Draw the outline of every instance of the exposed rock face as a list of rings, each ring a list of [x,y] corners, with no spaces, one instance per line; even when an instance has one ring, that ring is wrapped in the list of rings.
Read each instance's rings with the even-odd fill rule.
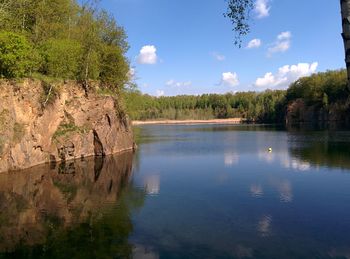
[[[42,81],[27,80],[22,83],[16,84],[5,81],[0,82],[0,172],[28,168],[42,163],[66,160],[90,156],[102,156],[128,150],[133,148],[133,138],[128,119],[117,109],[118,105],[114,98],[91,93],[86,97],[82,88],[73,82],[60,85],[55,97],[50,99],[43,108],[46,98]]]
[[[305,123],[303,122],[309,123],[324,122],[337,123],[344,122],[345,124],[349,124],[349,112],[346,104],[335,104],[331,105],[326,109],[316,105],[311,106],[306,104],[302,99],[297,99],[288,105],[285,119],[287,125],[291,124],[300,123]]]

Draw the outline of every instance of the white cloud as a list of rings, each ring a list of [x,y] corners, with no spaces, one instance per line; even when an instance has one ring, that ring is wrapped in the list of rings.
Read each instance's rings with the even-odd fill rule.
[[[307,63],[300,63],[296,65],[287,65],[280,67],[275,75],[273,73],[269,72],[264,75],[264,77],[258,78],[256,79],[255,86],[262,88],[284,88],[288,87],[291,83],[295,81],[301,77],[308,76],[316,72],[318,65],[317,61],[311,64]]]
[[[155,46],[153,45],[147,45],[142,47],[138,56],[137,55],[137,60],[139,64],[156,64],[158,60],[157,54],[156,52],[157,50]]]
[[[278,40],[287,40],[291,38],[291,36],[292,36],[290,31],[288,31],[280,33],[277,37]]]
[[[274,53],[281,52],[285,52],[290,48],[291,44],[291,39],[292,35],[290,31],[286,31],[281,33],[277,36],[277,39],[275,43],[274,42],[270,48],[268,48],[268,56],[270,56]]]
[[[228,72],[224,72],[223,74],[222,72],[222,76],[221,83],[223,85],[227,85],[233,87],[239,85],[239,81],[237,73]]]
[[[225,56],[221,54],[216,52],[213,52],[211,53],[214,58],[218,61],[223,61],[227,58]]]
[[[268,4],[269,2],[269,0],[256,0],[255,7],[255,9],[254,9],[257,15],[257,18],[263,18],[269,16],[269,12],[271,8]]]
[[[172,79],[170,80],[168,80],[165,84],[166,86],[175,87],[184,87],[192,85],[192,82],[191,81],[179,82]]]
[[[159,97],[166,95],[165,94],[164,90],[157,90],[156,92],[156,96]]]
[[[246,48],[250,49],[255,48],[259,48],[261,45],[261,40],[259,39],[255,39],[251,40],[248,44]]]

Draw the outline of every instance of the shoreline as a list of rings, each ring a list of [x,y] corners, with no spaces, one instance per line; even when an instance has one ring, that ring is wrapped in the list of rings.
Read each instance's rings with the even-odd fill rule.
[[[245,120],[247,119],[239,118],[231,118],[229,119],[221,119],[201,120],[157,120],[137,121],[139,120],[132,121],[132,125],[134,126],[141,125],[185,125],[206,124],[240,124],[247,121]]]

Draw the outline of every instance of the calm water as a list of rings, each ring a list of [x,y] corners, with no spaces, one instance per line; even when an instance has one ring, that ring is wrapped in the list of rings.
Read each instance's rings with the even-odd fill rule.
[[[0,258],[350,258],[350,131],[328,130],[285,130],[267,126],[194,125],[190,126],[142,126],[135,129],[140,149],[134,154],[130,153],[99,159],[72,162],[65,164],[38,167],[23,172],[0,174]],[[272,146],[272,153],[266,150]]]

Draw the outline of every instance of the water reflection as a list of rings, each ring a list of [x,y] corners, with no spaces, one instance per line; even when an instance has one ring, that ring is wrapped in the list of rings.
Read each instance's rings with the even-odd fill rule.
[[[266,215],[262,216],[258,223],[257,228],[257,229],[259,233],[262,237],[267,237],[271,234],[271,230],[272,218],[270,215]]]
[[[158,195],[160,191],[160,175],[154,174],[156,175],[147,175],[144,180],[144,187],[147,193],[147,194],[152,195]]]
[[[283,202],[288,203],[293,201],[293,195],[291,182],[288,180],[277,180],[274,182],[274,186],[275,184],[277,188],[279,193],[279,198],[281,202]]]
[[[72,162],[50,166],[46,165],[19,172],[0,174],[0,256],[12,258],[24,257],[29,258],[39,258],[56,257],[63,258],[130,257],[133,252],[133,247],[127,240],[133,228],[130,216],[131,210],[143,206],[144,196],[144,191],[135,189],[130,182],[132,170],[132,153],[125,153],[120,155],[103,158]]]
[[[193,125],[189,126],[145,126],[143,134],[146,138],[163,141],[144,142],[139,145],[139,167],[135,173],[135,181],[150,194],[157,193],[157,197],[150,197],[145,207],[133,217],[135,230],[130,239],[139,247],[133,252],[133,256],[159,258],[315,258],[344,257],[348,251],[350,224],[349,175],[340,172],[349,172],[350,140],[350,132],[310,131],[306,132],[292,131],[284,131],[266,126]],[[161,193],[158,178],[153,175],[161,177]],[[273,152],[268,152],[268,147],[272,147]]]
[[[134,245],[133,254],[132,258],[135,259],[157,259],[159,258],[159,254],[155,251],[154,250],[144,246],[140,245]]]
[[[250,190],[252,197],[259,198],[263,196],[263,189],[261,185],[256,184],[252,184],[250,187]]]
[[[227,166],[231,166],[237,164],[238,164],[239,160],[239,156],[237,152],[231,151],[226,151],[224,154],[224,164]]]
[[[332,135],[331,139],[322,139],[314,141],[309,141],[302,145],[296,145],[290,147],[290,153],[295,159],[299,160],[308,161],[301,167],[305,170],[309,169],[311,165],[318,166],[323,166],[331,168],[350,169],[350,148],[349,143],[341,140],[342,134],[337,137]]]

